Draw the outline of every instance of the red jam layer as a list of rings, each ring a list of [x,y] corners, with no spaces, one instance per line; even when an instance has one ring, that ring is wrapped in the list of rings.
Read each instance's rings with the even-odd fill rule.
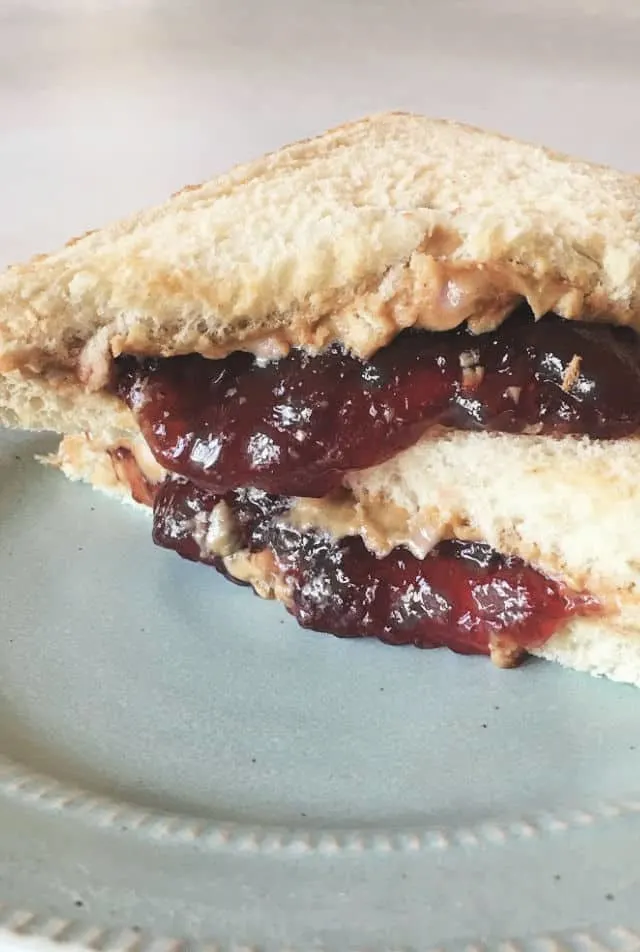
[[[381,560],[369,552],[357,536],[335,540],[318,533],[297,531],[281,519],[288,506],[288,500],[254,491],[229,492],[223,497],[204,491],[180,477],[168,477],[157,494],[154,511],[154,541],[188,559],[207,562],[224,571],[221,558],[203,558],[194,536],[194,515],[211,511],[223,498],[235,518],[237,547],[255,552],[270,549],[292,593],[289,609],[301,626],[343,637],[373,637],[394,645],[412,644],[422,648],[445,647],[463,654],[487,654],[496,643],[530,649],[544,644],[565,618],[598,611],[598,601],[586,594],[572,593],[516,557],[504,557],[487,545],[450,540],[439,543],[422,561],[400,547]]]
[[[406,331],[365,362],[334,346],[314,357],[295,350],[285,357],[262,367],[250,354],[235,352],[222,361],[192,356],[143,361],[122,357],[117,363],[116,389],[134,410],[150,448],[161,465],[219,494],[246,485],[279,495],[324,496],[341,484],[343,473],[379,464],[417,441],[426,430],[436,424],[462,429],[541,433],[553,436],[576,434],[605,439],[631,435],[640,429],[640,337],[627,328],[567,321],[550,314],[536,322],[524,306],[493,332],[474,337],[465,327],[446,332]]]

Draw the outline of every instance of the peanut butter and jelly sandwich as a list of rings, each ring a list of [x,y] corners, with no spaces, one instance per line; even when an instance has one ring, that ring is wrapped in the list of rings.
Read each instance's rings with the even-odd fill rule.
[[[161,205],[89,234],[0,274],[0,421],[8,426],[57,431],[63,438],[51,462],[67,473],[150,510],[155,543],[282,601],[302,626],[333,634],[487,655],[506,668],[532,653],[596,675],[640,683],[640,178],[452,122],[392,112],[367,118],[282,149],[199,186],[189,186]]]

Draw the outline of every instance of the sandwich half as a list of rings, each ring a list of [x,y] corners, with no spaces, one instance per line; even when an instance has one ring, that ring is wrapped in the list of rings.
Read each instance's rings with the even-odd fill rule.
[[[62,250],[11,268],[0,277],[0,421],[7,426],[56,431],[63,436],[52,463],[67,474],[149,509],[155,542],[283,602],[303,626],[335,634],[487,655],[506,668],[532,653],[593,674],[640,684],[640,179],[456,123],[394,113],[374,116],[285,148],[202,185],[187,187],[160,206],[69,242]]]

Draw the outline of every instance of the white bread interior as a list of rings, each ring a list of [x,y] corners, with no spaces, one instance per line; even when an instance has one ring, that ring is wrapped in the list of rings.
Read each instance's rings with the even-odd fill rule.
[[[425,438],[387,462],[365,471],[351,473],[346,480],[357,496],[383,507],[391,503],[410,514],[408,539],[436,541],[451,535],[485,542],[505,554],[515,554],[550,574],[565,578],[573,587],[640,594],[640,438],[598,442],[587,438],[535,436],[451,431]]]
[[[615,618],[582,617],[573,619],[559,629],[541,649],[534,649],[531,653],[538,657],[561,664],[565,667],[590,674],[597,677],[605,677],[618,682],[640,686],[640,613],[625,607]]]
[[[63,433],[91,433],[112,443],[123,437],[138,437],[139,430],[134,417],[123,402],[105,391],[89,391],[82,387],[78,380],[55,372],[41,375],[16,371],[0,375],[0,425],[16,428]]]
[[[387,342],[402,327],[417,323],[443,328],[477,316],[485,327],[489,301],[498,308],[489,321],[499,321],[522,293],[537,313],[553,308],[563,316],[606,319],[640,326],[640,178],[458,124],[398,112],[366,118],[288,147],[199,186],[186,188],[162,205],[75,240],[54,254],[41,255],[0,275],[0,370],[19,368],[65,370],[101,387],[112,355],[123,351],[163,355],[198,352],[212,357],[242,347],[270,355],[293,343],[316,348],[335,337],[365,355]],[[464,268],[470,267],[483,285],[479,293],[468,290]],[[461,286],[450,289],[447,268],[463,268]]]

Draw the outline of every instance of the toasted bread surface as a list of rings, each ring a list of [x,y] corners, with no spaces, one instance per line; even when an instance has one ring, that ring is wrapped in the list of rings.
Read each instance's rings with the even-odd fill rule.
[[[109,359],[120,352],[167,355],[196,352],[213,357],[241,347],[274,356],[293,344],[316,349],[337,338],[365,356],[384,344],[404,325],[450,327],[466,319],[477,320],[480,329],[500,320],[523,295],[538,313],[552,308],[565,316],[604,319],[640,326],[640,179],[463,125],[396,112],[366,118],[285,148],[202,185],[185,189],[163,204],[75,240],[61,250],[10,268],[0,278],[0,368],[66,369],[98,387],[105,383]]]

